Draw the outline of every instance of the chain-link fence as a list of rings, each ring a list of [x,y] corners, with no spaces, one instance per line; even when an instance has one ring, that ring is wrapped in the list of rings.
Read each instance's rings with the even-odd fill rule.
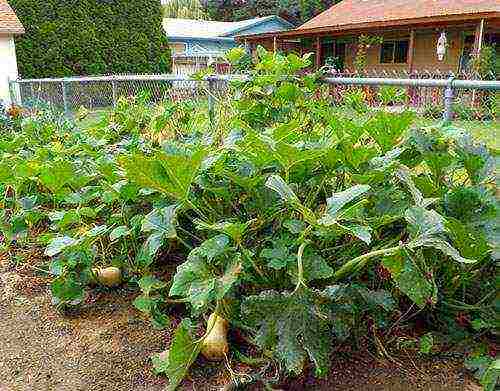
[[[383,109],[393,111],[401,111],[410,109],[416,112],[422,125],[442,118],[448,121],[466,122],[469,127],[480,127],[491,130],[489,136],[495,141],[500,129],[499,119],[500,101],[500,82],[496,80],[468,80],[472,75],[461,74],[461,79],[448,75],[428,72],[420,74],[395,74],[390,78],[388,74],[332,74],[323,78],[327,86],[327,92],[333,104],[341,108],[350,108],[356,111]],[[14,103],[29,108],[50,105],[71,114],[83,106],[89,110],[108,110],[117,104],[119,98],[147,94],[150,102],[157,103],[162,101],[199,100],[207,101],[212,115],[217,99],[228,95],[230,80],[246,78],[246,75],[213,75],[200,81],[191,80],[189,76],[177,75],[148,75],[85,77],[19,80],[11,81],[11,96]],[[379,77],[365,77],[376,75]]]
[[[21,79],[10,82],[11,100],[14,104],[28,108],[35,109],[49,105],[70,114],[83,107],[89,110],[105,110],[115,107],[120,97],[137,96],[146,93],[150,102],[157,103],[167,100],[176,101],[190,99],[206,99],[209,95],[208,90],[209,86],[212,94],[224,94],[228,83],[222,82],[196,81],[182,75],[127,75],[123,76],[82,77],[43,79]]]

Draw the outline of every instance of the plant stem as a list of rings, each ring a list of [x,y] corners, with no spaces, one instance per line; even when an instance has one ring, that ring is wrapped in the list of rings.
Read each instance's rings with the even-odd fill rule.
[[[366,265],[369,259],[379,256],[386,256],[395,253],[400,250],[405,246],[402,245],[393,247],[379,250],[375,251],[365,254],[353,259],[345,264],[338,270],[334,274],[332,278],[333,281],[337,281],[352,273],[357,271]]]
[[[187,205],[193,209],[202,219],[206,221],[208,220],[206,216],[204,214],[192,201],[187,198],[184,201]]]
[[[299,289],[301,285],[305,285],[304,277],[303,272],[303,264],[302,259],[304,250],[308,243],[305,242],[300,245],[297,256],[298,277],[298,280],[294,293]]]

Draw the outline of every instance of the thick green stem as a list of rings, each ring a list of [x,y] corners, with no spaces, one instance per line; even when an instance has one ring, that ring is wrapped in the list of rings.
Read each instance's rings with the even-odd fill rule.
[[[400,250],[405,246],[402,245],[380,250],[375,251],[365,254],[353,259],[345,264],[338,270],[334,274],[332,278],[333,281],[337,281],[352,273],[356,272],[366,265],[368,261],[372,258],[380,256],[385,256],[393,254]]]
[[[302,263],[303,254],[304,250],[308,243],[305,242],[300,245],[297,256],[298,277],[298,279],[296,287],[294,292],[295,292],[299,289],[301,285],[305,285],[303,270],[303,261]]]

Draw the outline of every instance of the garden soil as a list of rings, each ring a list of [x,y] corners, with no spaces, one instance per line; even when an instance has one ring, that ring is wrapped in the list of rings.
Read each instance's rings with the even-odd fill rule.
[[[0,391],[123,391],[147,391],[166,390],[166,378],[153,374],[149,355],[165,350],[170,337],[170,330],[158,331],[131,306],[135,293],[125,288],[113,291],[93,290],[82,307],[75,313],[61,314],[51,304],[46,280],[35,262],[25,262],[20,266],[13,263],[10,257],[0,255]],[[392,361],[377,359],[373,353],[354,353],[334,355],[331,372],[326,380],[318,381],[309,376],[292,380],[275,388],[282,390],[328,390],[405,391],[409,390],[442,391],[478,391],[482,388],[477,386],[458,360],[436,358],[424,361],[408,355],[399,356]],[[188,379],[181,385],[180,390],[219,390],[228,381],[228,373],[224,364],[199,365],[195,364]],[[253,390],[264,390],[263,386],[254,386]],[[237,367],[233,370],[244,371],[250,369]]]

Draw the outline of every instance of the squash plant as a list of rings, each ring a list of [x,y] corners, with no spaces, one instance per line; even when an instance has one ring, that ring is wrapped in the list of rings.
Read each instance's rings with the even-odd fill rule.
[[[393,114],[381,111],[347,115],[334,108],[318,74],[301,75],[310,64],[309,56],[271,54],[260,48],[259,60],[246,79],[232,82],[232,97],[219,102],[218,118],[210,125],[208,115],[168,101],[158,108],[148,104],[146,96],[121,101],[117,108],[94,125],[81,129],[56,118],[47,122],[43,116],[26,119],[20,132],[10,134],[1,142],[0,175],[6,206],[1,223],[13,232],[25,229],[27,239],[47,244],[46,255],[52,258],[53,294],[59,304],[73,305],[83,299],[95,266],[119,266],[142,293],[133,301],[136,308],[149,316],[156,327],[169,326],[168,307],[183,304],[191,312],[177,327],[168,351],[153,358],[156,371],[168,375],[172,391],[178,386],[199,354],[230,361],[235,357],[235,347],[227,345],[227,330],[240,329],[267,359],[273,358],[283,373],[300,375],[310,361],[317,376],[326,376],[333,346],[363,333],[389,326],[395,312],[409,308],[409,301],[423,314],[432,314],[437,324],[451,326],[454,314],[466,311],[486,329],[493,329],[492,306],[484,301],[494,297],[492,242],[497,209],[493,176],[494,161],[486,147],[463,131],[450,126],[412,127],[414,113]],[[172,279],[161,279],[154,273],[166,262],[178,262]],[[29,228],[45,224],[46,234],[32,239]],[[237,51],[227,58],[238,61]],[[180,125],[173,130],[169,118]]]

